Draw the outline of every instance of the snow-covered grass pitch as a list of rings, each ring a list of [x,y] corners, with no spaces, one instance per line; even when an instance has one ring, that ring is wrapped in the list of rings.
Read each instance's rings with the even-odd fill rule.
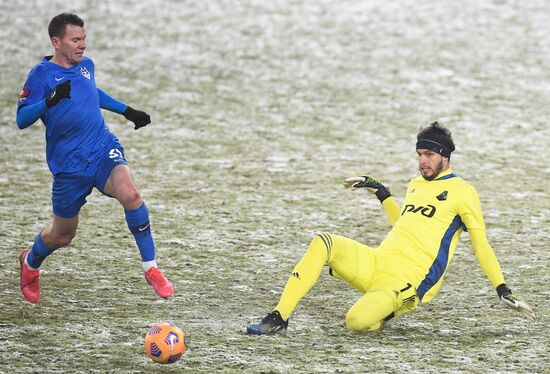
[[[548,328],[550,207],[548,150],[550,146],[550,38],[549,5],[544,1],[309,1],[83,1],[0,1],[0,373],[245,372],[548,373],[550,334]],[[407,181],[417,175],[414,142],[419,126],[437,119],[452,129],[457,149],[450,162],[455,172],[479,189],[490,239],[509,285],[529,302],[540,318],[533,324],[503,307],[478,265],[465,232],[440,294],[434,301],[391,323],[376,334],[347,333],[343,324],[346,311],[360,295],[325,272],[291,317],[287,335],[254,338],[244,334],[246,324],[265,315],[275,304],[290,271],[316,233],[330,231],[376,246],[390,227],[377,201],[368,193],[345,191],[340,182],[347,176],[369,174],[389,185],[398,202],[402,201]],[[19,289],[18,255],[51,220],[50,175],[45,162],[44,130],[41,122],[22,132],[15,125],[16,102],[29,69],[51,50],[47,34],[48,20],[62,11],[74,11],[86,20],[88,55],[95,61],[97,85],[115,97],[152,114],[153,124],[136,132],[121,116],[105,113],[109,127],[120,139],[150,212],[160,265],[177,289],[174,298],[159,301],[144,280],[137,251],[118,203],[94,192],[81,213],[81,224],[74,243],[49,257],[41,276],[42,299],[35,307],[24,301]],[[145,356],[143,339],[152,322],[175,322],[189,335],[189,352],[171,367],[156,365]]]

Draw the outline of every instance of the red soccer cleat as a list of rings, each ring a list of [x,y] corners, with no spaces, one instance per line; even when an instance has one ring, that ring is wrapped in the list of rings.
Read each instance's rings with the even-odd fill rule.
[[[20,267],[20,284],[21,290],[25,298],[30,302],[34,304],[38,302],[40,298],[39,274],[39,270],[31,270],[25,263],[25,259],[30,251],[31,250],[25,250],[19,255]]]
[[[160,270],[156,267],[153,267],[145,273],[145,277],[147,281],[153,288],[158,295],[163,298],[169,298],[173,293],[173,285],[165,278]]]

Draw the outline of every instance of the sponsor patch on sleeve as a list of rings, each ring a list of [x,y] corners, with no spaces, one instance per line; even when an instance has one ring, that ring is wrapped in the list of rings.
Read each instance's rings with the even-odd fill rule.
[[[21,102],[25,101],[28,97],[30,93],[30,91],[29,89],[25,87],[22,91],[19,97],[19,102]]]

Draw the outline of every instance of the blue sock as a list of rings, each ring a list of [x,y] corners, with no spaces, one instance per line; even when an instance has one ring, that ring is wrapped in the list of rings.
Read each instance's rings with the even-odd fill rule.
[[[54,250],[48,247],[43,241],[40,232],[36,237],[32,248],[27,257],[27,262],[29,266],[37,270],[41,265],[45,258],[49,256]]]
[[[144,202],[139,208],[132,210],[125,210],[125,217],[129,228],[132,233],[133,234],[143,262],[151,261],[155,260],[155,246],[151,232],[148,211]]]

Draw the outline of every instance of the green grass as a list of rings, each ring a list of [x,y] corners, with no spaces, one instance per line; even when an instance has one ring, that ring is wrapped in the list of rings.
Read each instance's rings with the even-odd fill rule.
[[[371,372],[456,373],[548,372],[550,338],[548,313],[549,166],[545,152],[550,146],[548,84],[550,80],[547,5],[544,1],[386,2],[279,1],[273,2],[128,1],[92,3],[82,0],[67,4],[58,0],[2,3],[0,15],[0,77],[0,373],[201,372]],[[417,175],[414,145],[417,127],[437,118],[452,129],[457,148],[451,163],[456,172],[476,186],[481,197],[489,236],[509,285],[529,302],[540,318],[532,324],[502,306],[471,252],[467,233],[463,237],[439,297],[374,334],[349,333],[343,326],[344,315],[359,295],[343,283],[324,275],[293,314],[286,336],[250,337],[244,334],[246,324],[263,316],[275,305],[289,273],[316,232],[330,231],[376,246],[390,227],[376,200],[368,194],[343,190],[342,179],[367,172],[388,184],[400,202],[408,180]],[[50,175],[45,162],[44,130],[41,122],[22,132],[15,125],[16,100],[29,69],[51,50],[45,29],[51,17],[64,10],[76,11],[85,19],[88,37],[87,55],[95,59],[97,84],[115,97],[152,114],[153,124],[136,132],[119,116],[106,112],[106,121],[121,141],[151,215],[159,263],[176,287],[176,295],[167,301],[157,299],[144,280],[137,251],[118,203],[94,192],[81,213],[81,224],[74,243],[49,257],[41,278],[43,297],[37,306],[26,303],[19,291],[18,255],[51,220]],[[152,322],[169,321],[179,324],[190,337],[190,351],[174,366],[159,366],[146,358],[142,340]]]

